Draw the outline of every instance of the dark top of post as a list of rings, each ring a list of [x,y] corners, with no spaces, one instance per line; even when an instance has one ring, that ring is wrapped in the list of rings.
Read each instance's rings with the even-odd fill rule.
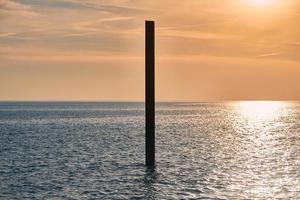
[[[146,70],[145,68],[146,76],[146,96],[145,94],[146,100],[146,155],[146,166],[151,167],[155,166],[155,25],[154,21],[146,21],[145,26],[146,30],[145,41],[145,57]]]

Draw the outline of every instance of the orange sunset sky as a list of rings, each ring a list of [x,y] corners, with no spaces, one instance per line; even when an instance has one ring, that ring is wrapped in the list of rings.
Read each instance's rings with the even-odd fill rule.
[[[144,101],[144,19],[156,20],[156,93],[158,101],[208,101],[231,100],[300,100],[300,0],[154,0],[0,0],[0,100],[53,100],[74,101],[78,100],[95,101]]]

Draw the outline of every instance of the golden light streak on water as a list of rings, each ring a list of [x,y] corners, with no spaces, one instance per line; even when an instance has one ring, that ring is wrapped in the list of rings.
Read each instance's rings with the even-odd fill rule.
[[[279,116],[280,112],[282,112],[284,107],[288,105],[287,104],[286,102],[274,101],[243,101],[245,102],[240,102],[236,103],[235,108],[241,116],[252,122],[258,122],[269,121],[273,120],[277,117]]]
[[[294,106],[292,102],[268,101],[245,101],[243,102],[235,102],[233,108],[233,116],[229,117],[233,119],[232,123],[240,139],[236,149],[236,159],[244,161],[240,163],[240,171],[232,171],[232,176],[240,177],[237,179],[244,180],[249,183],[251,182],[246,189],[248,194],[253,197],[259,198],[263,198],[267,197],[271,198],[282,192],[282,190],[287,183],[291,183],[295,180],[291,177],[282,176],[282,174],[291,172],[290,158],[294,151],[282,142],[288,138],[290,133],[285,130],[283,120],[285,117],[291,115],[290,110]],[[229,187],[234,190],[240,190],[244,187],[240,184],[233,184]]]

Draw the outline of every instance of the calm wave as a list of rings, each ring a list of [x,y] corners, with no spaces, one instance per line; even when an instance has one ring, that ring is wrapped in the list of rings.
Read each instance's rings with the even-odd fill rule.
[[[157,103],[157,166],[155,170],[147,170],[144,166],[144,105],[140,103],[10,103],[1,102],[0,107],[0,199],[129,199],[193,199],[300,199],[300,103],[292,102],[239,102],[217,103]]]

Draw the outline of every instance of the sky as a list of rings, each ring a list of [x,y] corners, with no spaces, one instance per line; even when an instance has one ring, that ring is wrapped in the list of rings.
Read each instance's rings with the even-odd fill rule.
[[[0,0],[0,100],[33,101],[144,101],[144,20],[156,20],[156,96],[158,101],[212,101],[235,100],[300,100],[300,0],[141,0]]]

